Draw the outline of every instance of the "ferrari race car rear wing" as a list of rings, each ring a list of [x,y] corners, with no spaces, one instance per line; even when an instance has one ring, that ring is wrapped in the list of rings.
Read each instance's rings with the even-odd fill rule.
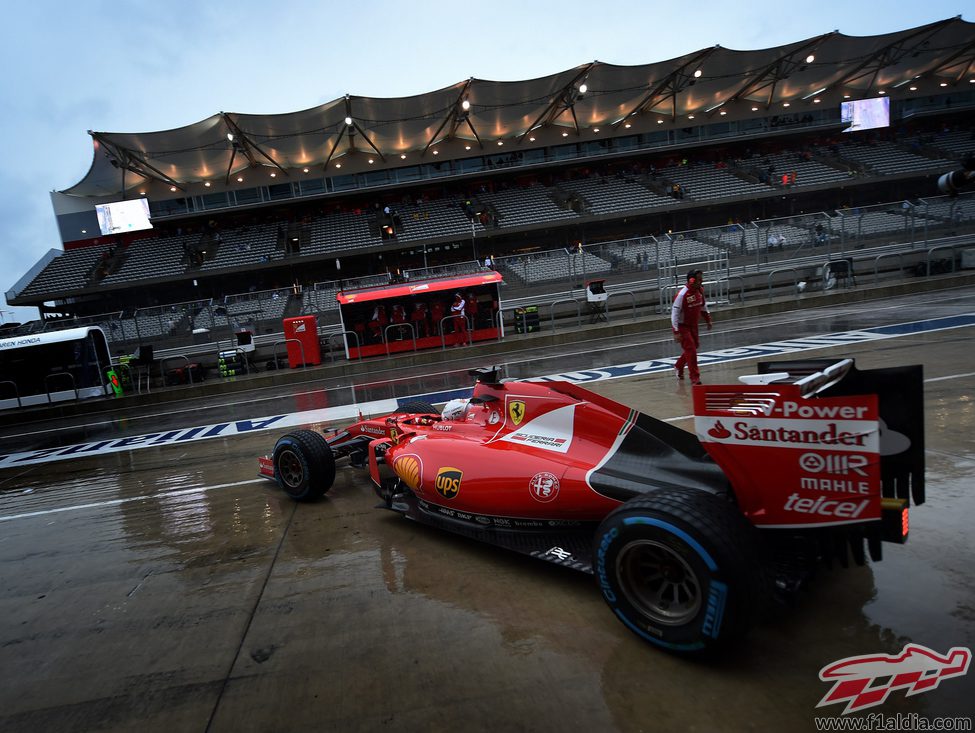
[[[700,386],[694,389],[695,427],[699,439],[730,480],[741,509],[755,526],[770,528],[824,527],[894,519],[901,524],[900,541],[906,536],[907,506],[924,502],[923,374],[921,365],[858,371],[851,359],[760,362],[757,376],[742,378],[743,385]]]

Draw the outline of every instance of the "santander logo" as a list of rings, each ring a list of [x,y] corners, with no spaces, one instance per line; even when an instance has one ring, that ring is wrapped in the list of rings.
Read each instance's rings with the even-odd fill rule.
[[[726,429],[719,420],[712,428],[707,431],[708,435],[716,439],[726,439],[732,436],[731,432]]]

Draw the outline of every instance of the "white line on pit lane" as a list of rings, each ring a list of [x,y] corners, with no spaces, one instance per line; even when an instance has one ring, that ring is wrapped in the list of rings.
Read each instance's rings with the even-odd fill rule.
[[[201,492],[247,485],[265,481],[262,477],[237,482],[207,486],[149,495],[143,495],[118,499],[50,509],[13,515],[0,516],[0,522],[43,516],[60,513],[101,508],[145,500],[169,498],[199,493]]]
[[[924,382],[927,383],[936,382],[954,379],[965,378],[975,376],[975,372],[970,372],[961,374],[949,375],[941,377],[925,379]]]

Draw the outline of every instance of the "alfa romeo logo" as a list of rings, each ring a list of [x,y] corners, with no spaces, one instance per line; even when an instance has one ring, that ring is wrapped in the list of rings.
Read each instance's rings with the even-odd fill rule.
[[[539,472],[533,476],[529,483],[530,493],[535,500],[545,503],[552,501],[557,497],[560,487],[560,483],[557,476],[549,472]]]

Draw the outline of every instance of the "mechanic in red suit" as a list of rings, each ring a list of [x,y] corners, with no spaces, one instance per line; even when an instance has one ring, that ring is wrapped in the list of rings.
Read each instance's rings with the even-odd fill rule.
[[[703,317],[708,329],[712,329],[712,320],[706,304],[706,300],[703,290],[703,271],[693,270],[687,274],[687,284],[678,291],[673,304],[671,319],[674,336],[674,340],[681,344],[682,353],[675,365],[678,380],[684,380],[684,367],[687,366],[692,384],[696,385],[701,383],[697,359],[697,352],[699,345],[699,333],[698,328],[699,320]]]

